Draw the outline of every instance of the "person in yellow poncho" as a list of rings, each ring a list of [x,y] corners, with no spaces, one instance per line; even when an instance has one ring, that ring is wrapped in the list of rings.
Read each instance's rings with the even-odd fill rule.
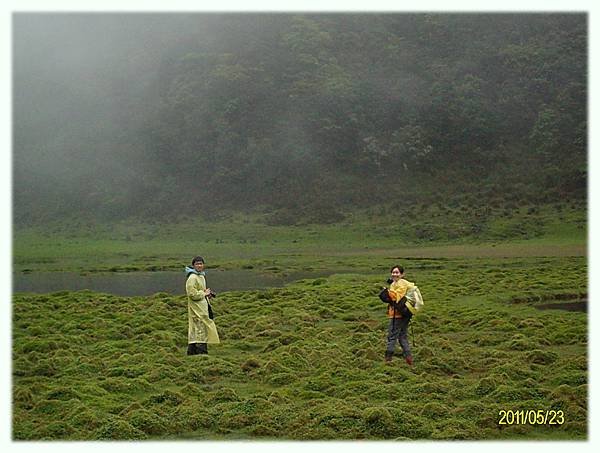
[[[220,343],[219,337],[215,323],[209,314],[209,303],[208,298],[212,292],[206,285],[204,266],[204,259],[197,255],[192,261],[192,267],[186,267],[186,292],[188,299],[188,344],[187,355],[208,354],[208,343],[216,344]]]
[[[396,340],[400,345],[406,362],[412,367],[413,359],[410,346],[408,339],[408,327],[410,320],[410,312],[407,310],[400,310],[397,304],[389,304],[387,314],[390,319],[385,356],[385,361],[390,362],[394,354]],[[408,289],[415,286],[415,284],[404,279],[404,268],[398,265],[391,268],[391,278],[392,282],[389,289],[390,296],[395,297],[395,302],[404,303],[400,301],[406,294]]]

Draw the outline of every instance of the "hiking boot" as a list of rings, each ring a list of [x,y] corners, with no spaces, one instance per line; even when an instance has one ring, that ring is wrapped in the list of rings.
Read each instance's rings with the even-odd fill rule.
[[[405,357],[405,359],[406,363],[410,366],[413,366],[413,358],[412,356],[409,356]]]
[[[388,363],[392,361],[393,354],[391,353],[386,352],[385,357],[385,362]]]
[[[197,343],[197,349],[196,349],[198,354],[208,354],[207,344],[205,343]]]
[[[194,355],[198,354],[198,352],[196,348],[196,343],[189,343],[187,349],[187,355]]]

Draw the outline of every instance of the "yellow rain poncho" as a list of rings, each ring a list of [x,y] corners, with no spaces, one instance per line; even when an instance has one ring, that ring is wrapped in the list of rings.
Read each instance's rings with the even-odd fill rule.
[[[206,287],[205,279],[203,275],[195,274],[190,274],[186,282],[186,291],[188,298],[188,343],[220,343],[219,337],[215,323],[209,318],[208,307],[208,302],[204,294]]]
[[[400,301],[406,294],[409,289],[415,287],[414,283],[408,281],[403,279],[399,279],[391,284],[389,289],[396,302]],[[393,309],[393,307],[389,304],[387,314],[388,318],[403,318],[400,312]]]

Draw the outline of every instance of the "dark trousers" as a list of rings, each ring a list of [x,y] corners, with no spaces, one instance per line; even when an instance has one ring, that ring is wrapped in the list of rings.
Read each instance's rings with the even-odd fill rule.
[[[207,345],[206,343],[189,343],[188,346],[187,351],[187,355],[208,354]]]
[[[404,358],[412,355],[408,338],[408,327],[410,320],[409,318],[391,318],[389,323],[386,351],[386,355],[392,355],[394,352],[396,341],[398,341],[402,349]]]

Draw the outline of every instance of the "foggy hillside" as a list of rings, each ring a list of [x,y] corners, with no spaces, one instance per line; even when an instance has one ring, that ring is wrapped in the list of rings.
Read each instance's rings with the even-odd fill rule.
[[[20,13],[13,16],[13,180],[14,220],[18,225],[72,217],[106,220],[134,217],[167,220],[231,209],[270,213],[272,222],[291,223],[304,216],[321,223],[338,219],[344,211],[384,202],[400,207],[416,203],[545,203],[557,198],[586,199],[587,17],[583,14],[47,14]]]

